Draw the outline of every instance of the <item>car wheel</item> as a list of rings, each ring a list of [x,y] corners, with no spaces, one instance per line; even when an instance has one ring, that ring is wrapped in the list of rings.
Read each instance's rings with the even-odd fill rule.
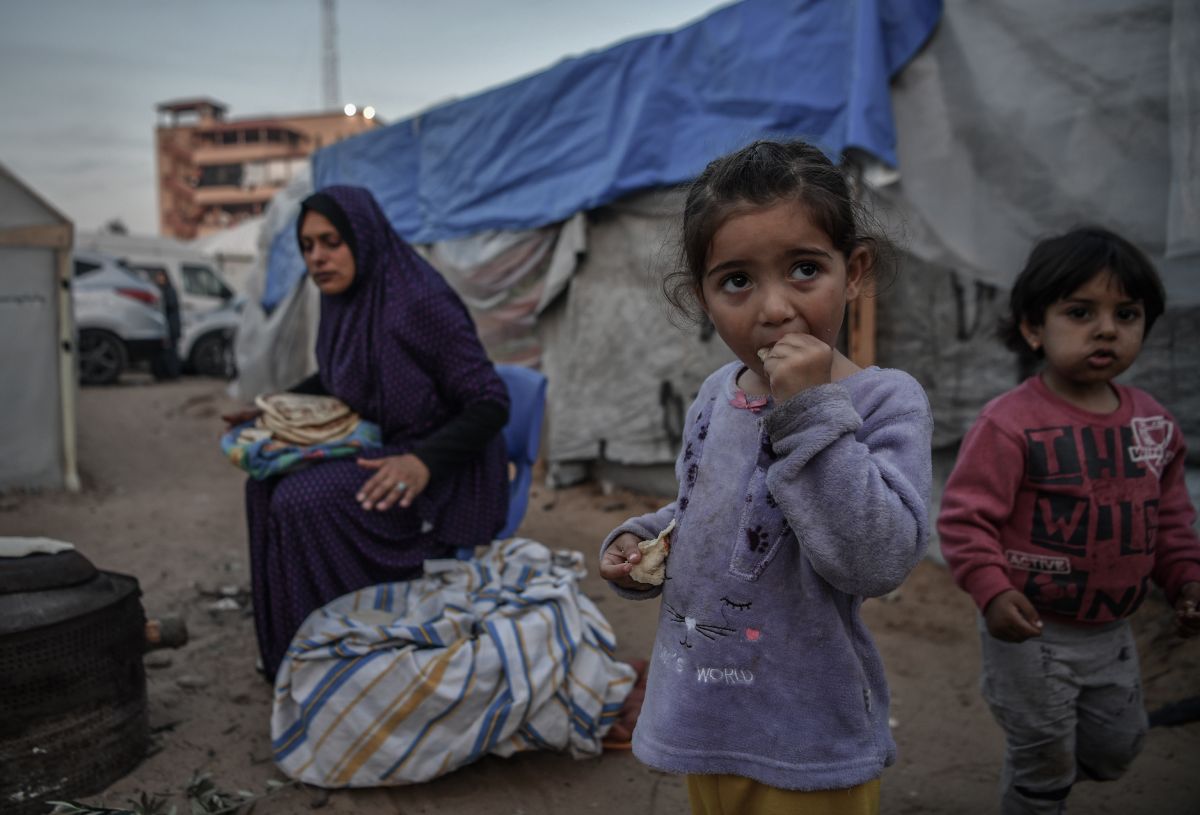
[[[82,330],[79,336],[78,352],[81,383],[88,385],[104,385],[116,382],[127,363],[127,354],[123,343],[118,337],[105,331],[95,330]]]
[[[190,357],[191,366],[197,375],[231,379],[236,375],[232,339],[223,333],[213,333],[204,336],[197,340]]]

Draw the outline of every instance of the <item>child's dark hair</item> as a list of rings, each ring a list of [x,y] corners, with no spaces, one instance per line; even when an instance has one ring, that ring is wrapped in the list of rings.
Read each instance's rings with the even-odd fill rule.
[[[882,234],[868,234],[864,227],[867,217],[853,198],[847,176],[816,147],[800,140],[782,142],[761,140],[711,162],[689,187],[684,208],[679,263],[664,279],[663,288],[668,301],[682,314],[699,318],[697,295],[704,274],[706,258],[713,236],[731,214],[789,199],[803,203],[815,225],[827,235],[833,245],[847,259],[856,248],[863,247],[869,252],[866,265],[868,277],[893,264],[894,249]]]
[[[1030,349],[1019,329],[1023,320],[1036,327],[1043,324],[1047,308],[1066,297],[1102,271],[1110,272],[1129,298],[1141,301],[1144,313],[1144,337],[1165,309],[1165,294],[1159,275],[1145,254],[1130,242],[1111,231],[1097,226],[1081,226],[1061,235],[1044,239],[1035,245],[1011,291],[1009,315],[1001,325],[1001,336],[1008,348],[1026,357],[1043,355],[1041,349],[1035,352]]]

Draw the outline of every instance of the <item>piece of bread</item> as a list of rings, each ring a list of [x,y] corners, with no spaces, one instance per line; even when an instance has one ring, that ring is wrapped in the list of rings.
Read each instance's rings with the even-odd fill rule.
[[[255,427],[248,427],[241,430],[237,437],[237,443],[242,444],[253,444],[259,441],[271,438],[271,432],[266,429]]]
[[[675,526],[674,518],[670,523],[655,539],[640,541],[638,545],[642,555],[641,561],[633,565],[629,576],[635,581],[652,585],[661,585],[665,578],[665,566],[670,547],[670,535]]]
[[[272,415],[264,413],[260,418],[260,425],[269,430],[275,439],[303,446],[326,442],[341,438],[351,433],[358,424],[359,418],[354,412],[324,424],[299,426],[281,422]]]
[[[255,404],[267,415],[271,416],[288,425],[297,426],[320,426],[339,419],[352,412],[347,405],[335,397],[285,392],[257,396]]]
[[[274,439],[292,445],[309,446],[339,439],[353,432],[359,421],[359,416],[344,403],[334,397],[291,393],[278,393],[258,396],[255,401],[262,412],[256,423],[256,427],[269,431]]]

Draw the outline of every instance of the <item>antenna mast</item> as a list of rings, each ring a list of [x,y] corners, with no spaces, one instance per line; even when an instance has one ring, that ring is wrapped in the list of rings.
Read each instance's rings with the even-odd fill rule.
[[[322,76],[323,88],[323,107],[327,110],[340,108],[340,95],[338,70],[337,32],[335,0],[321,0],[322,14],[322,30],[323,64]]]

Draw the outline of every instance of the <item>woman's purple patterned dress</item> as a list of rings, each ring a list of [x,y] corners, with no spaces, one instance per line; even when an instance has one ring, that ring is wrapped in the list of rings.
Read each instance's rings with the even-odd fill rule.
[[[365,512],[354,497],[372,473],[349,459],[330,461],[278,478],[247,482],[246,497],[256,629],[266,674],[273,678],[296,630],[308,614],[342,594],[379,583],[408,579],[420,574],[425,558],[452,557],[456,548],[489,543],[504,523],[508,497],[506,461],[502,437],[499,433],[477,459],[440,478],[434,478],[410,508]],[[466,308],[440,275],[395,233],[369,191],[353,187],[331,187],[321,191],[339,204],[351,228],[356,265],[355,283],[343,294],[322,297],[316,350],[322,386],[365,418],[381,425],[385,445],[371,457],[406,453],[473,401],[492,401],[508,407],[508,394],[483,349]]]

